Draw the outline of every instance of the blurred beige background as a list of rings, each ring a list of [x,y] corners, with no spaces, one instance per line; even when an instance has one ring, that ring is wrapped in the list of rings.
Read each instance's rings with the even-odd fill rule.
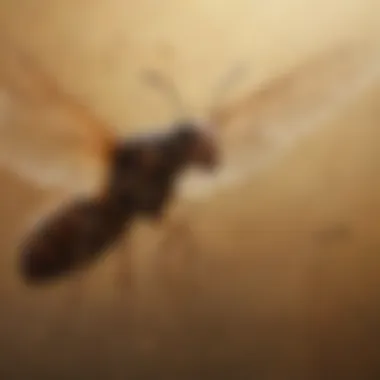
[[[25,223],[46,195],[5,169],[1,175],[2,190],[0,199],[2,264],[0,332],[0,371],[2,379],[81,379],[98,377],[108,379],[341,379],[379,379],[380,310],[379,293],[380,250],[379,219],[380,203],[379,128],[380,87],[375,83],[368,91],[316,133],[297,145],[282,158],[246,183],[213,196],[202,207],[182,209],[192,233],[174,240],[169,252],[157,251],[154,243],[162,232],[151,226],[139,226],[127,250],[132,256],[126,283],[115,282],[122,257],[114,254],[86,274],[85,285],[70,281],[45,290],[24,289],[15,275],[16,245]],[[135,4],[119,1],[3,0],[0,5],[0,25],[20,46],[33,52],[59,79],[61,84],[86,101],[123,134],[171,121],[174,117],[172,108],[164,98],[143,86],[137,76],[141,68],[157,68],[174,79],[194,114],[201,114],[209,101],[215,82],[238,60],[250,61],[255,82],[270,81],[316,53],[343,40],[376,40],[380,38],[380,3],[374,0],[299,1],[197,0],[184,2],[143,0]],[[186,261],[186,271],[176,273],[168,270],[168,254]],[[241,94],[253,85],[248,82],[240,86]]]

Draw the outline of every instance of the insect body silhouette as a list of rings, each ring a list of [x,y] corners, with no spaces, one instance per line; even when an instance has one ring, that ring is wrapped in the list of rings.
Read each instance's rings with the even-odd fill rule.
[[[87,264],[99,256],[114,243],[133,222],[138,217],[159,219],[163,214],[168,203],[172,198],[176,181],[184,170],[190,166],[211,170],[218,165],[218,149],[212,126],[205,126],[186,118],[178,122],[167,132],[143,135],[123,140],[111,135],[101,122],[90,115],[86,108],[78,104],[63,93],[29,57],[19,55],[19,59],[28,70],[28,80],[34,77],[31,87],[34,93],[37,87],[38,94],[45,100],[51,101],[53,97],[70,106],[76,117],[80,117],[81,123],[88,126],[91,133],[92,144],[91,148],[107,167],[105,183],[101,192],[95,196],[74,197],[66,204],[40,221],[26,237],[20,246],[19,267],[23,280],[30,284],[40,284],[60,277]],[[175,86],[162,80],[157,73],[150,72],[146,78],[154,85],[163,87],[179,103],[180,101]]]
[[[43,221],[24,243],[22,248],[20,265],[23,277],[28,283],[40,283],[63,274],[98,256],[108,247],[115,242],[136,217],[160,218],[167,203],[171,198],[175,181],[181,172],[189,165],[194,164],[207,169],[212,169],[216,164],[216,148],[211,140],[193,124],[180,124],[171,131],[151,139],[137,139],[118,144],[115,148],[111,158],[111,170],[107,186],[101,196],[95,199],[86,199],[74,201]]]
[[[75,101],[27,56],[9,45],[0,57],[0,83],[14,101],[8,102],[0,96],[0,161],[15,172],[41,186],[65,188],[72,194],[70,202],[40,221],[24,240],[20,247],[19,268],[25,281],[35,284],[58,277],[101,255],[132,224],[136,217],[160,218],[172,197],[178,176],[190,165],[212,170],[218,166],[222,150],[224,163],[227,149],[231,158],[240,154],[221,142],[220,131],[237,119],[243,119],[242,132],[236,147],[241,151],[241,142],[254,131],[268,131],[266,151],[281,150],[281,139],[277,135],[301,136],[339,97],[344,105],[346,101],[342,89],[349,84],[358,87],[362,82],[361,73],[368,72],[373,60],[357,61],[361,50],[349,47],[348,52],[343,58],[340,50],[327,52],[273,81],[267,86],[249,93],[228,106],[216,108],[205,123],[198,123],[189,118],[176,123],[170,131],[123,140],[111,133],[108,125]],[[231,166],[223,173],[250,176],[243,166],[255,161],[255,142],[248,144],[250,158]],[[69,120],[59,123],[56,118],[46,116],[46,105],[63,109]],[[30,118],[23,115],[34,114],[39,107],[42,111],[32,129]],[[179,104],[179,97],[173,85],[166,90]],[[59,145],[59,149],[48,150],[46,140]],[[34,141],[32,152],[30,143],[25,149],[25,140],[28,136]],[[46,121],[47,128],[40,127],[41,120]],[[224,91],[232,84],[227,79]],[[17,57],[8,62],[8,56]],[[62,140],[59,136],[71,137]],[[80,144],[71,144],[74,140]]]

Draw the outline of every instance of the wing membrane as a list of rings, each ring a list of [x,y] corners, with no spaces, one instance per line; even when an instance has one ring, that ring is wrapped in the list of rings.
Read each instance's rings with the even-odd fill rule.
[[[89,110],[63,91],[58,86],[31,57],[21,50],[16,50],[15,44],[1,39],[2,56],[0,58],[0,164],[41,187],[57,187],[70,192],[91,191],[100,187],[108,164],[108,157],[114,146],[116,138],[105,124],[93,116]]]
[[[361,92],[369,88],[379,76],[380,62],[379,50],[370,46],[361,45],[354,47],[347,46],[328,52],[279,77],[212,115],[212,123],[222,127],[222,137],[221,142],[225,161],[223,167],[215,178],[203,178],[196,175],[188,176],[182,185],[183,196],[188,199],[206,199],[217,190],[245,180],[266,167],[300,139],[322,125],[358,97]]]

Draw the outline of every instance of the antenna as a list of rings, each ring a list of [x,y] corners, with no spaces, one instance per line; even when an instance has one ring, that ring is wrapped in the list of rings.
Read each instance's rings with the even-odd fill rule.
[[[163,75],[158,72],[154,70],[146,70],[142,75],[143,80],[150,86],[160,90],[167,95],[175,109],[176,113],[180,114],[181,118],[184,118],[187,113],[186,108],[179,91],[175,85],[173,81],[169,81],[168,79],[163,77]]]
[[[167,95],[175,108],[175,111],[180,113],[180,117],[183,119],[188,119],[185,105],[178,89],[174,82],[163,77],[162,74],[155,70],[145,70],[142,75],[143,81],[155,88],[160,90]],[[219,110],[223,98],[232,87],[247,74],[248,68],[246,64],[240,63],[231,69],[217,84],[211,104],[209,108],[210,112],[210,119],[215,120],[218,118]]]

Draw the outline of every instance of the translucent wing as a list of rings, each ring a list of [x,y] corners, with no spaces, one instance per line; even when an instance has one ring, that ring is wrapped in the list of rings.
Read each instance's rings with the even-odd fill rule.
[[[102,182],[109,162],[108,157],[115,144],[115,137],[107,128],[106,124],[99,121],[85,107],[74,101],[70,95],[65,94],[53,80],[26,53],[16,49],[14,44],[1,40],[2,54],[0,58],[0,165],[41,187],[48,188],[57,188],[69,192],[89,192],[96,191]]]
[[[181,185],[181,193],[185,199],[205,200],[216,191],[248,179],[269,165],[304,136],[321,126],[353,101],[379,77],[380,57],[378,49],[362,45],[354,47],[343,47],[327,52],[266,84],[236,102],[216,111],[211,117],[211,122],[222,129],[221,144],[224,161],[220,171],[214,176],[201,176],[195,173],[187,176]]]

